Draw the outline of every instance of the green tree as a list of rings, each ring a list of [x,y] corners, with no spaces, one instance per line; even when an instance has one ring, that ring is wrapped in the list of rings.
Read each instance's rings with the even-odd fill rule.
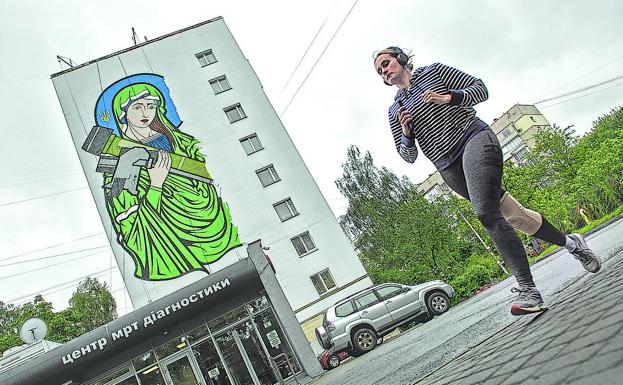
[[[569,184],[569,189],[575,193],[579,205],[594,218],[607,214],[623,203],[623,108],[614,109],[608,114],[597,119],[591,132],[582,138],[574,149],[576,158],[579,159],[576,176]]]
[[[536,145],[528,156],[528,165],[519,167],[509,162],[505,163],[503,186],[526,206],[542,213],[556,226],[566,231],[572,231],[586,223],[582,213],[594,219],[607,214],[623,203],[623,108],[618,108],[594,122],[594,128],[581,138],[577,138],[572,127],[562,129],[557,126],[542,128],[535,136]]]
[[[19,335],[19,330],[22,324],[29,318],[37,317],[47,321],[51,320],[54,316],[51,303],[44,300],[41,295],[37,295],[32,301],[21,306],[16,306],[12,304],[6,304],[0,301],[0,353],[11,347],[18,346],[23,343]]]
[[[101,283],[96,279],[88,277],[78,285],[77,289],[69,300],[69,309],[72,313],[68,317],[73,317],[76,323],[74,325],[77,335],[83,334],[111,321],[117,317],[117,311],[116,303],[112,295],[108,289],[106,283]]]
[[[573,150],[578,141],[572,126],[561,128],[554,123],[553,127],[546,127],[539,129],[535,136],[535,146],[529,153],[527,157],[527,165],[518,166],[509,161],[504,164],[503,188],[508,191],[514,196],[525,206],[541,213],[556,227],[567,230],[573,228],[573,218],[569,218],[575,207],[575,198],[573,192],[565,188],[569,181],[576,177],[578,160]],[[528,238],[522,235],[525,241]]]
[[[113,320],[117,317],[115,302],[105,283],[100,283],[97,279],[88,278],[79,284],[69,301],[69,307],[59,312],[54,312],[52,304],[44,300],[42,296],[38,295],[30,302],[19,306],[11,304],[6,304],[0,301],[0,354],[9,348],[23,344],[19,336],[19,329],[26,320],[33,317],[39,317],[48,324],[48,334],[45,339],[57,342],[63,343]]]
[[[471,248],[470,244],[456,234],[449,224],[455,221],[441,205],[429,203],[417,190],[415,185],[406,177],[400,179],[388,169],[375,167],[369,151],[362,157],[357,147],[351,145],[347,151],[347,161],[343,165],[343,176],[336,181],[337,187],[348,200],[349,204],[346,214],[339,219],[341,226],[359,251],[361,260],[373,281],[377,283],[391,281],[411,284],[434,279],[450,279],[459,273]]]

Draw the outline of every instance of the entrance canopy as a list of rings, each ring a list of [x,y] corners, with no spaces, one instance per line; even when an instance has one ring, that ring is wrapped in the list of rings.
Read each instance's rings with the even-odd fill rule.
[[[114,357],[151,338],[160,336],[183,322],[201,314],[208,318],[214,317],[221,313],[224,306],[228,308],[238,306],[259,296],[264,288],[257,271],[251,259],[246,258],[233,264],[171,294],[100,327],[0,375],[0,382],[4,385],[48,385],[53,378],[56,383],[79,383],[91,377],[93,366],[107,370],[101,363]]]

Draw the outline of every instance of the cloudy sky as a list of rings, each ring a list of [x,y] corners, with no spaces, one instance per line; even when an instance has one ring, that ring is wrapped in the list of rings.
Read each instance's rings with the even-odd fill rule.
[[[0,301],[23,303],[40,291],[59,310],[64,308],[79,279],[91,274],[109,282],[122,314],[132,310],[113,260],[49,76],[61,70],[56,55],[82,63],[131,46],[131,27],[141,37],[154,38],[221,15],[261,80],[265,91],[337,217],[345,212],[347,203],[333,183],[340,175],[348,144],[372,153],[376,163],[419,183],[435,170],[425,158],[409,166],[395,152],[384,116],[395,91],[383,85],[372,67],[372,51],[396,44],[412,51],[416,67],[438,61],[459,68],[484,80],[491,98],[477,107],[480,117],[489,123],[516,103],[532,103],[620,77],[601,86],[537,105],[552,124],[574,125],[579,134],[588,131],[596,118],[623,103],[623,3],[618,0],[509,0],[435,1],[408,0],[364,1],[345,0],[287,1],[139,1],[118,0],[90,2],[81,1],[5,0],[0,1],[0,45],[3,49],[0,71],[2,132],[0,180]],[[289,83],[288,79],[323,23],[322,29]]]

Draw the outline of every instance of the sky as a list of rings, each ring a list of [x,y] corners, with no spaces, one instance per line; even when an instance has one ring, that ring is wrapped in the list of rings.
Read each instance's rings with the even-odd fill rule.
[[[441,61],[482,79],[489,89],[489,99],[475,107],[480,117],[489,123],[517,103],[530,104],[622,76],[601,86],[536,105],[552,125],[574,125],[579,135],[588,132],[595,119],[623,103],[623,3],[618,0],[489,0],[451,1],[391,0],[382,1],[322,0],[299,2],[282,0],[250,1],[85,1],[1,0],[0,5],[0,46],[3,50],[0,65],[0,94],[2,130],[0,178],[0,302],[22,304],[39,292],[59,310],[68,306],[67,302],[80,279],[90,275],[107,282],[117,301],[120,316],[132,310],[65,122],[50,76],[62,69],[57,54],[80,64],[132,46],[132,26],[141,40],[151,39],[221,15],[260,79],[269,98],[336,216],[344,214],[348,203],[335,187],[349,144],[371,153],[376,164],[419,183],[435,170],[425,157],[408,165],[396,153],[386,120],[386,112],[396,90],[384,85],[372,66],[373,52],[391,45],[401,46],[413,55],[415,67]]]

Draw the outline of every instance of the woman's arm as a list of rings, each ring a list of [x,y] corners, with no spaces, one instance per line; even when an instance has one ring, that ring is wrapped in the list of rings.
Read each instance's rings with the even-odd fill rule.
[[[451,92],[451,98],[449,102],[450,106],[458,105],[464,107],[471,107],[488,99],[488,91],[483,81],[480,79],[465,73],[455,68],[440,63],[436,63],[431,66],[436,70],[442,81]]]
[[[408,163],[414,163],[418,155],[418,151],[415,143],[415,139],[409,131],[408,126],[411,122],[412,118],[410,113],[406,109],[405,107],[400,107],[396,112],[394,106],[391,107],[388,114],[391,131],[395,142],[396,148],[400,156]]]

